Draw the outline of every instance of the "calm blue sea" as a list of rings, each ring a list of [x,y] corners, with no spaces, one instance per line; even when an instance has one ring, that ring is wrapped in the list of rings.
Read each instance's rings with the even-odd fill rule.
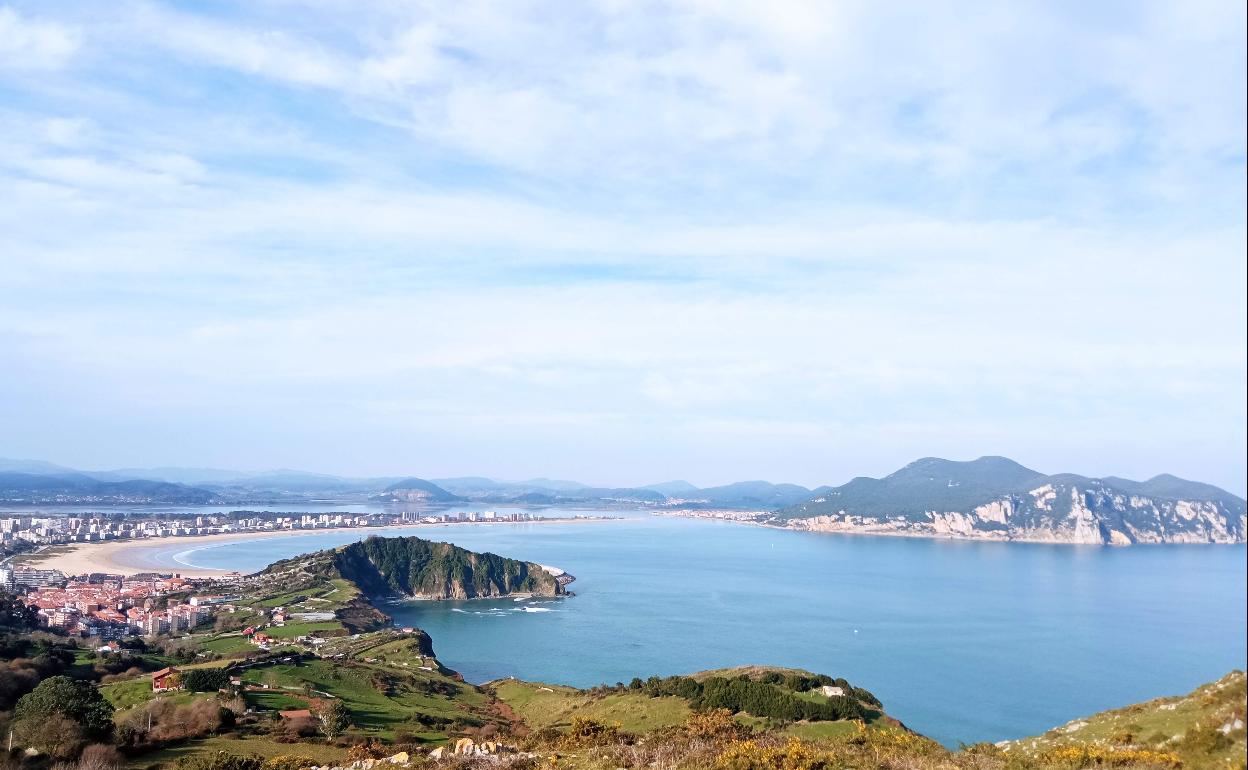
[[[748,663],[796,666],[848,679],[877,693],[889,711],[913,728],[950,745],[1031,735],[1091,712],[1187,689],[1245,665],[1246,548],[1239,546],[1142,546],[1123,549],[820,535],[714,522],[653,517],[641,512],[612,512],[625,520],[595,523],[439,527],[419,530],[422,536],[564,568],[576,576],[574,598],[540,601],[420,602],[388,607],[399,624],[421,626],[432,635],[439,658],[475,683],[509,675],[581,686]],[[351,542],[361,533],[340,532],[195,548],[190,541],[177,547],[179,559],[194,565],[251,571],[285,556]],[[149,555],[166,563],[171,553]]]

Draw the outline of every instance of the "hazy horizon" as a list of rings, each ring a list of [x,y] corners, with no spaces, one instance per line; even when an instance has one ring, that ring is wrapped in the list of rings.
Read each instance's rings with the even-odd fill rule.
[[[0,455],[95,469],[176,465],[251,470],[281,467],[344,475],[555,477],[617,486],[684,478],[701,487],[752,478],[816,486],[889,473],[924,455],[963,460],[998,453],[1041,471],[1145,479],[1163,472],[1248,492],[1248,353],[1244,3],[1210,2],[1199,12],[1162,2],[990,5],[767,4],[341,4],[126,2],[0,3]]]
[[[876,473],[858,473],[848,472],[832,480],[801,480],[786,478],[767,478],[749,475],[702,483],[680,475],[672,475],[658,479],[623,482],[569,477],[557,474],[542,474],[519,477],[505,477],[494,474],[467,471],[459,473],[433,474],[400,471],[387,473],[345,473],[321,469],[276,467],[258,468],[229,468],[162,464],[155,466],[76,467],[35,458],[0,458],[0,464],[19,462],[45,463],[87,473],[125,472],[137,474],[146,471],[177,471],[234,473],[262,475],[267,474],[302,473],[352,479],[383,478],[420,478],[431,481],[465,478],[485,478],[502,483],[525,483],[537,481],[578,483],[595,488],[639,488],[674,482],[688,482],[699,488],[710,488],[739,482],[764,481],[777,484],[790,483],[813,489],[823,486],[839,486],[859,476],[882,477],[922,458],[915,458],[887,471]],[[1114,476],[1135,481],[1146,481],[1167,471],[1136,477],[1107,473],[1103,474],[1089,473],[1070,468],[1052,469],[1037,468],[1021,461],[1020,464],[1045,475],[1072,473],[1090,478],[1102,478]],[[940,458],[955,461],[971,461],[979,457],[953,458]],[[1227,491],[1244,498],[1243,491],[1223,487]],[[1186,478],[1190,481],[1217,484],[1201,478]],[[187,485],[194,486],[196,482],[186,481]]]

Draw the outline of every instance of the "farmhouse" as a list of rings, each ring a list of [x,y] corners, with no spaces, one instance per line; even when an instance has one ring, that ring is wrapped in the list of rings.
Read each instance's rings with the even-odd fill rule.
[[[173,667],[167,667],[153,673],[152,678],[152,687],[153,691],[158,692],[177,690],[181,689],[179,670]]]

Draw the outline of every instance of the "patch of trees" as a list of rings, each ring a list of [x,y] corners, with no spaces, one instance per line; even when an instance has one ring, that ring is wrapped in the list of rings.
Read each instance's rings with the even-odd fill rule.
[[[225,669],[217,668],[204,668],[202,669],[189,669],[181,672],[181,683],[186,690],[194,692],[214,692],[229,686],[230,674]]]
[[[735,678],[713,677],[700,681],[690,677],[676,676],[664,678],[652,677],[644,682],[635,678],[628,689],[640,690],[651,697],[673,696],[688,700],[692,708],[699,711],[719,709],[788,721],[827,721],[865,719],[868,714],[855,698],[847,696],[834,696],[813,700],[801,699],[795,694],[822,684],[816,679],[811,679],[814,683],[800,689],[789,689],[786,682],[754,680],[744,675]],[[795,681],[798,686],[808,683]]]
[[[22,598],[5,592],[0,592],[0,629],[10,629],[19,631],[37,628],[39,624],[37,608],[28,606]]]
[[[64,673],[70,669],[73,663],[73,653],[65,648],[32,642],[26,639],[3,642],[6,653],[21,656],[0,662],[0,711],[5,711],[14,707],[18,700],[32,691],[41,681]]]
[[[147,702],[146,707],[132,709],[118,727],[118,737],[123,744],[140,750],[164,743],[209,735],[234,726],[236,719],[235,710],[214,699],[197,700],[189,704],[177,705],[165,698]],[[244,708],[239,700],[234,707],[240,710]]]
[[[792,692],[805,692],[823,686],[832,686],[839,687],[849,696],[873,706],[880,707],[881,703],[870,691],[852,685],[843,678],[834,678],[825,674],[809,675],[795,673],[783,674],[773,670],[762,675],[759,680],[765,683],[779,685]]]

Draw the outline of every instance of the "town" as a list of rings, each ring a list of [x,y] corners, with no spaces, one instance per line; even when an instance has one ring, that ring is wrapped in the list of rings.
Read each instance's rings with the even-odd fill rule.
[[[198,536],[215,534],[365,527],[377,527],[464,522],[518,522],[539,520],[543,518],[527,512],[466,511],[438,513],[404,511],[397,513],[353,513],[347,512],[301,513],[240,510],[221,514],[188,514],[163,518],[122,513],[96,512],[81,516],[11,515],[0,519],[0,546],[11,551],[21,544],[50,545],[142,538]]]
[[[94,574],[70,581],[54,570],[29,570],[0,568],[0,587],[10,590],[24,585],[29,588],[23,599],[28,606],[35,609],[41,626],[75,636],[98,639],[104,642],[116,641],[128,636],[160,636],[187,632],[212,621],[217,611],[234,612],[233,597],[200,594],[196,591],[212,581],[197,581],[173,575],[143,574],[130,576]],[[31,583],[42,583],[30,588]]]

